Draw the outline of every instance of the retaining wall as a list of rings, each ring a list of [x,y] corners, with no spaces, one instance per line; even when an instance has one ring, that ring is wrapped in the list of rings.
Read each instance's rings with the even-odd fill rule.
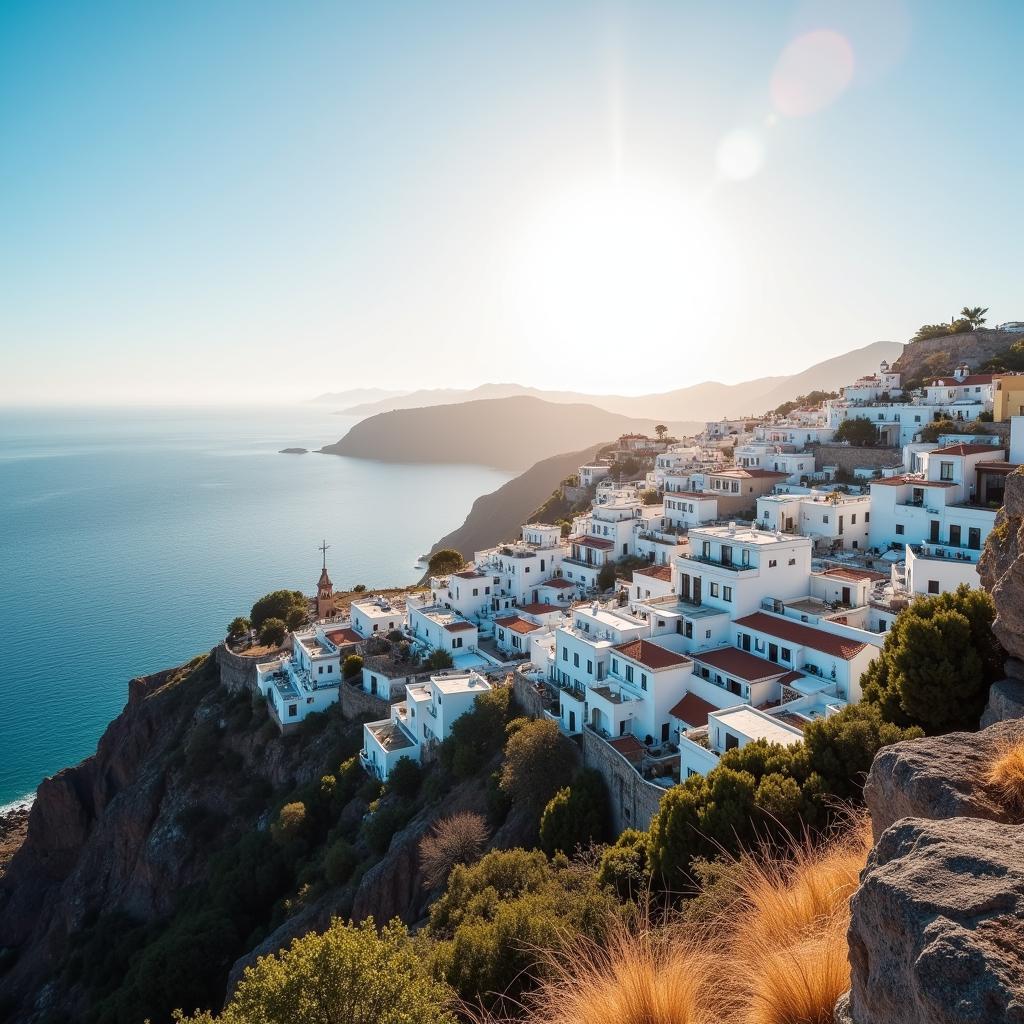
[[[584,766],[600,771],[608,788],[613,828],[616,836],[628,828],[648,829],[666,791],[644,780],[627,760],[599,736],[589,729],[584,729],[582,736],[582,753]]]

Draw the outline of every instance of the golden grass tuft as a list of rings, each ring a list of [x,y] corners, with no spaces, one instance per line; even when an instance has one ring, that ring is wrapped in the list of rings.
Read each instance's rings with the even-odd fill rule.
[[[836,999],[850,987],[847,937],[851,899],[871,845],[870,825],[860,818],[841,837],[819,846],[795,842],[785,856],[745,855],[735,864],[736,896],[727,899],[710,921],[700,925],[672,920],[656,927],[618,925],[611,942],[602,947],[588,945],[552,963],[553,972],[531,999],[527,1021],[535,1024],[832,1024]]]
[[[999,801],[1006,809],[1018,813],[1024,813],[1024,740],[1003,741],[997,749],[996,754],[987,771],[985,781],[996,794]]]

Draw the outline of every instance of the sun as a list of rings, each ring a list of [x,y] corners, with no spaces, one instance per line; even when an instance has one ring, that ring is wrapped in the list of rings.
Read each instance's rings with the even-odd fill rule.
[[[579,354],[608,354],[634,346],[680,346],[689,331],[714,317],[716,307],[725,297],[726,278],[723,241],[706,214],[676,190],[643,182],[602,184],[576,189],[542,205],[526,224],[516,248],[508,284],[509,297],[516,307],[529,343],[540,349],[571,344]]]

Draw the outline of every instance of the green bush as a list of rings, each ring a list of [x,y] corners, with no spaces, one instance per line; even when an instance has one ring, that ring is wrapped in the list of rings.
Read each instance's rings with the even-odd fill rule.
[[[504,738],[510,703],[510,689],[506,687],[496,687],[477,696],[472,709],[454,721],[448,738],[442,743],[440,753],[442,764],[458,778],[465,779],[477,774],[484,766],[501,748]]]
[[[259,643],[265,646],[279,647],[283,644],[288,628],[286,622],[280,619],[272,617],[265,620],[259,628],[258,635]]]
[[[301,838],[306,826],[307,811],[304,803],[297,801],[286,804],[280,809],[277,819],[271,826],[271,834],[275,842],[280,846],[285,846],[297,839]]]
[[[423,773],[419,764],[407,756],[399,758],[389,773],[387,785],[388,791],[399,797],[411,799],[416,796],[422,783]]]
[[[428,668],[434,671],[439,671],[453,667],[453,660],[452,656],[447,650],[441,649],[432,650],[426,660],[426,664]]]
[[[638,900],[649,888],[651,879],[648,856],[649,837],[647,833],[636,829],[626,829],[618,838],[614,844],[606,848],[601,857],[598,868],[597,877],[600,884],[612,887],[620,900]]]
[[[301,616],[292,628],[296,628],[307,620],[308,606],[305,596],[299,591],[279,590],[270,593],[259,599],[252,607],[249,618],[252,628],[258,631],[267,619],[276,618],[287,624],[296,620],[296,614],[300,612]]]
[[[251,623],[249,619],[243,616],[238,616],[232,620],[227,629],[227,637],[230,639],[238,639],[247,634],[251,627]]]
[[[347,680],[352,680],[361,675],[363,664],[363,658],[357,654],[350,654],[345,659],[342,666],[343,677]]]
[[[358,862],[358,856],[350,843],[343,838],[339,838],[328,849],[324,859],[324,876],[328,884],[332,886],[338,886],[344,884],[351,876]]]
[[[569,740],[560,733],[556,724],[547,718],[528,721],[513,732],[505,746],[505,760],[501,770],[501,787],[516,802],[541,808],[570,779],[575,761],[575,751]]]
[[[608,796],[603,778],[597,770],[587,769],[580,772],[569,787],[559,790],[546,806],[540,822],[541,847],[550,855],[559,852],[571,854],[579,847],[585,848],[593,842],[601,842],[608,832],[609,822]]]

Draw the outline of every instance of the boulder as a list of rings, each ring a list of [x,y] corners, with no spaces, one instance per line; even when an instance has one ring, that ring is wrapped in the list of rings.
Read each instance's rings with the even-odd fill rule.
[[[903,741],[884,748],[876,755],[865,785],[864,795],[872,820],[873,833],[876,839],[898,819],[909,817],[944,819],[957,817],[980,818],[1001,822],[1015,821],[986,788],[983,779],[1001,743],[1017,739],[1024,740],[1024,718],[995,724],[977,733],[958,733]]]
[[[1009,678],[994,683],[990,689],[988,701],[979,723],[983,729],[997,722],[1024,718],[1024,682],[1019,678]],[[1011,659],[1007,666],[1008,671],[1012,666],[1017,671],[1024,665]]]
[[[904,819],[883,832],[869,858],[860,885],[851,902],[850,948],[851,988],[849,1003],[836,1019],[865,1024],[1024,1024],[1024,831],[1020,826],[962,818],[943,821]]]

